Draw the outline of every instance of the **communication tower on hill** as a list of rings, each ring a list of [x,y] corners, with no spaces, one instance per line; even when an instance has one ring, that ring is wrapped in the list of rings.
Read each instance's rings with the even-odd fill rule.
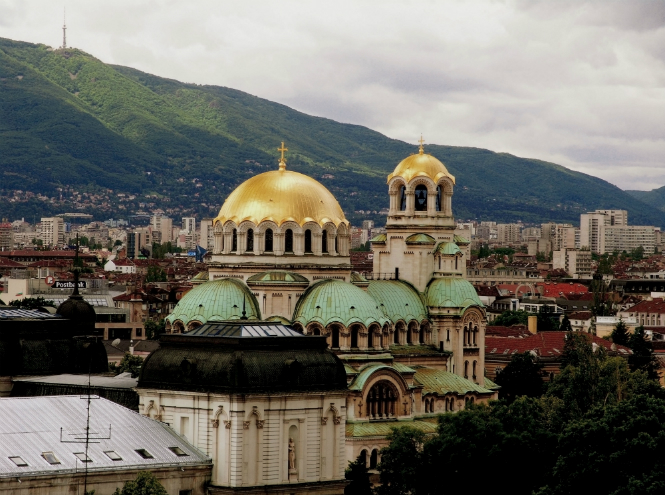
[[[67,48],[66,39],[66,11],[63,7],[63,40],[62,49],[66,49]]]

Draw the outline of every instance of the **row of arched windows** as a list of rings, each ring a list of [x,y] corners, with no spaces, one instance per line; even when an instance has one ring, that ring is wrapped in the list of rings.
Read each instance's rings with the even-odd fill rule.
[[[398,398],[398,393],[395,387],[388,381],[382,380],[373,386],[370,390],[366,399],[368,416],[373,419],[377,419],[394,417],[396,413],[396,405]]]
[[[427,202],[428,190],[427,186],[420,184],[414,189],[415,203],[415,211],[426,212],[427,210]],[[441,186],[437,186],[436,192],[435,207],[435,211],[442,211],[442,194],[443,192]],[[406,211],[406,186],[400,186],[400,207],[400,211]]]
[[[476,376],[477,366],[477,361],[475,360],[471,363],[472,371],[472,379],[476,380],[477,374]],[[469,361],[465,361],[464,366],[464,378],[468,379],[469,377],[469,366],[470,362]]]
[[[273,230],[269,228],[264,232],[264,252],[268,253],[272,253],[274,249],[274,234]],[[285,253],[293,253],[294,249],[294,235],[292,229],[287,229],[284,234],[284,241]],[[244,252],[254,252],[254,230],[250,228],[246,231],[245,247]],[[304,233],[304,251],[307,255],[312,253],[312,230],[306,229]],[[328,231],[322,230],[322,253],[329,254],[328,243]],[[238,236],[237,229],[233,229],[232,234],[232,245],[231,252],[238,252]],[[337,252],[337,237],[335,237],[335,249]],[[222,250],[223,248],[223,236],[222,238]]]
[[[379,452],[376,448],[371,451],[369,458],[369,464],[368,459],[367,450],[362,450],[360,454],[361,460],[369,469],[374,469],[378,466],[379,458]]]
[[[464,327],[463,338],[463,346],[477,346],[477,339],[478,327],[470,325]]]
[[[425,413],[433,413],[434,411],[434,409],[435,399],[433,398],[430,399],[426,398],[425,401]]]

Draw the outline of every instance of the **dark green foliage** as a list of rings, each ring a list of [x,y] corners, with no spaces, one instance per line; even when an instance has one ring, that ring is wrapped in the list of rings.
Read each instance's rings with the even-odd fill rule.
[[[56,197],[61,186],[64,197],[70,197],[73,191],[104,191],[112,188],[114,202],[118,192],[140,195],[129,205],[136,209],[147,193],[157,208],[181,207],[202,216],[213,216],[234,187],[251,175],[276,168],[277,146],[283,139],[289,148],[289,168],[321,179],[322,174],[334,174],[334,180],[323,179],[353,222],[368,218],[381,223],[386,219],[378,213],[353,213],[358,210],[377,211],[389,205],[385,179],[399,161],[418,149],[413,145],[394,140],[361,126],[341,124],[328,119],[313,117],[233,89],[181,83],[124,67],[106,65],[80,50],[49,51],[46,46],[0,39],[0,195],[12,190],[39,192]],[[546,162],[473,148],[429,145],[425,150],[443,161],[458,180],[454,206],[457,218],[490,219],[500,221],[579,221],[579,214],[598,208],[628,209],[635,224],[665,225],[664,216],[605,181]],[[3,217],[28,217],[58,211],[62,205],[31,199],[19,203],[3,202]],[[96,218],[108,218],[108,211],[99,206],[88,209]],[[193,180],[197,178],[204,187],[197,188]]]
[[[146,283],[155,282],[167,282],[167,277],[166,273],[161,267],[157,266],[149,266],[147,271],[146,278]]]
[[[649,378],[655,380],[658,378],[657,370],[660,368],[660,364],[653,352],[653,347],[650,341],[646,340],[644,327],[640,325],[635,330],[630,336],[628,340],[628,345],[634,353],[628,359],[629,366],[632,371],[640,370],[646,373]]]
[[[147,320],[144,324],[145,335],[148,340],[155,340],[159,338],[159,335],[165,332],[165,321],[166,320],[162,319],[157,322],[153,320]]]
[[[170,241],[163,244],[153,243],[152,246],[152,258],[159,259],[163,259],[167,253],[181,253],[183,249],[176,246],[174,246]]]
[[[146,471],[142,471],[138,473],[136,480],[125,482],[122,489],[117,488],[113,495],[168,495],[168,493],[155,476],[150,472]]]
[[[502,326],[523,325],[527,325],[529,313],[523,310],[511,311],[513,310],[509,310],[504,312],[500,315],[492,322],[492,326]]]
[[[482,259],[486,258],[490,256],[491,252],[488,245],[486,244],[482,244],[479,250],[478,254],[478,258]]]
[[[627,327],[621,318],[615,326],[610,336],[612,342],[618,345],[628,346],[629,336]]]
[[[537,325],[538,331],[555,331],[559,330],[560,324],[559,320],[559,316],[551,311],[549,306],[543,305],[540,309],[537,315]]]
[[[567,315],[564,315],[563,319],[562,319],[560,324],[559,331],[571,332],[573,330],[569,319]]]
[[[51,300],[46,300],[40,296],[41,297],[30,298],[32,297],[25,298],[21,300],[15,300],[10,302],[9,305],[13,307],[30,310],[35,309],[42,307],[56,307],[54,302]]]
[[[510,362],[501,372],[497,374],[495,382],[501,386],[500,397],[510,403],[520,396],[535,397],[539,397],[543,394],[542,364],[538,363],[529,351],[513,355]]]
[[[142,365],[144,360],[141,356],[126,353],[121,360],[119,364],[112,363],[109,365],[110,371],[118,375],[122,373],[129,372],[131,373],[132,378],[138,377]]]
[[[371,250],[371,244],[368,240],[366,243],[362,244],[357,248],[350,250],[352,251],[363,252],[367,252]]]
[[[424,452],[424,446],[426,438],[423,432],[417,429],[409,427],[394,429],[389,438],[390,446],[381,450],[381,462],[378,467],[382,484],[376,490],[376,495],[399,495],[403,494],[422,495],[432,493],[430,484],[437,477],[432,475],[437,471],[431,471],[428,457]]]
[[[585,495],[589,493],[627,495],[664,493],[665,486],[665,400],[642,395],[605,408],[598,407],[586,417],[569,425],[560,436],[557,452],[558,459],[554,467],[551,484],[540,493],[556,495]]]
[[[371,495],[373,494],[371,481],[370,482],[368,469],[366,465],[366,459],[361,455],[353,462],[349,462],[349,466],[345,471],[345,479],[351,482],[345,487],[344,494],[347,495]]]

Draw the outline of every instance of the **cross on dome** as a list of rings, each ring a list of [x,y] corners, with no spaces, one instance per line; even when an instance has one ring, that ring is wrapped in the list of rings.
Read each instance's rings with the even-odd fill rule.
[[[421,133],[421,137],[419,141],[420,145],[419,150],[419,154],[421,154],[421,156],[424,152],[424,146],[423,148],[424,140],[422,135]]]
[[[286,167],[286,160],[284,155],[287,150],[288,152],[288,148],[285,147],[284,142],[281,143],[281,148],[276,149],[281,152],[281,156],[279,164],[279,169],[283,171]]]

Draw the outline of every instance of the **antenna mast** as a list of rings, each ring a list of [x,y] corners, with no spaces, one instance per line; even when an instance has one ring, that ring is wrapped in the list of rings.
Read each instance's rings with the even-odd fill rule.
[[[66,10],[67,9],[63,8],[63,40],[62,49],[66,49],[67,48],[66,39]]]

